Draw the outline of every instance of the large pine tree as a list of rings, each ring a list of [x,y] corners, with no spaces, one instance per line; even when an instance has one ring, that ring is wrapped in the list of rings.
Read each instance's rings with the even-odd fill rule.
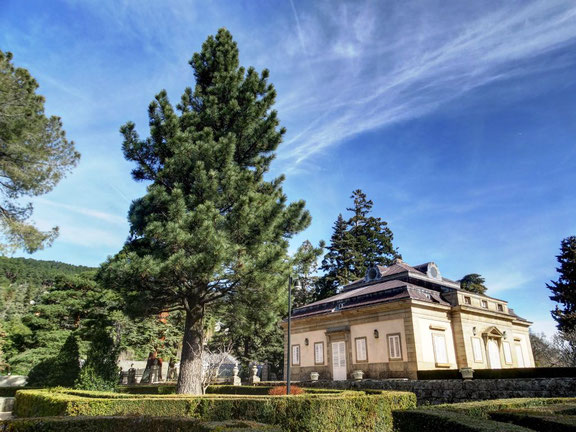
[[[199,394],[202,390],[202,356],[206,307],[217,300],[236,295],[241,291],[277,282],[279,273],[286,271],[286,252],[288,239],[311,223],[303,201],[288,204],[282,189],[283,175],[268,181],[264,179],[285,131],[279,124],[276,112],[272,108],[277,93],[268,81],[268,70],[259,73],[239,66],[238,49],[229,32],[222,28],[215,37],[210,36],[191,60],[196,80],[195,87],[186,89],[177,107],[179,114],[172,107],[165,91],[159,93],[149,107],[150,137],[140,140],[133,123],[127,123],[121,130],[125,138],[123,146],[125,157],[137,164],[132,177],[150,182],[145,196],[133,202],[129,212],[131,234],[122,251],[104,265],[102,275],[105,282],[123,292],[133,313],[150,314],[162,311],[183,310],[186,314],[178,389],[179,393]]]
[[[556,257],[559,264],[557,271],[560,275],[557,281],[552,281],[547,286],[553,293],[550,299],[560,304],[551,312],[553,317],[557,323],[558,330],[563,333],[569,333],[576,330],[576,236],[571,236],[562,240],[560,254]]]

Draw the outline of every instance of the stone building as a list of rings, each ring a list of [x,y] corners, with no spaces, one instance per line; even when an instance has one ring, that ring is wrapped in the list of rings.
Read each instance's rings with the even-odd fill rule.
[[[529,336],[530,322],[514,313],[506,301],[461,290],[457,282],[442,277],[437,266],[432,262],[412,267],[398,259],[389,267],[375,266],[369,269],[364,278],[345,286],[340,294],[293,310],[291,338],[291,378],[295,380],[309,380],[311,371],[319,373],[320,379],[351,380],[353,371],[362,370],[365,378],[377,379],[397,377],[416,378],[419,370],[457,369],[469,366],[473,369],[535,367]],[[285,334],[285,365],[287,345],[287,324],[285,320],[282,324]]]

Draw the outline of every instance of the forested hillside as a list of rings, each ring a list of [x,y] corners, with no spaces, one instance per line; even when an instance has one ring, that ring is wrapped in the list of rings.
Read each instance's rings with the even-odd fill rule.
[[[73,265],[55,261],[45,261],[23,258],[12,258],[0,256],[0,322],[5,322],[21,316],[26,313],[41,294],[54,284],[58,276],[77,274],[95,269],[90,267]]]
[[[80,345],[81,355],[85,354],[92,330],[98,326],[107,325],[115,329],[118,347],[128,356],[137,359],[145,359],[149,351],[157,351],[166,358],[174,355],[181,335],[174,323],[180,319],[177,313],[161,319],[156,315],[140,319],[131,319],[124,312],[125,306],[119,295],[100,286],[95,278],[97,269],[51,261],[42,261],[31,259],[0,257],[0,373],[28,374],[31,368],[57,355],[69,336],[74,333]]]

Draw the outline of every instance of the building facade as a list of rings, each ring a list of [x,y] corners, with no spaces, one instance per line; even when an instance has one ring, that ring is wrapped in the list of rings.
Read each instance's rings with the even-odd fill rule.
[[[437,266],[432,262],[412,267],[398,259],[390,267],[374,266],[368,270],[365,277],[346,286],[338,295],[294,309],[292,314],[290,347],[288,343],[286,320],[282,324],[285,335],[285,367],[287,349],[291,354],[291,380],[309,380],[312,372],[318,372],[321,379],[343,380],[352,378],[352,372],[361,370],[366,378],[376,379],[393,378],[417,378],[417,370],[457,369],[468,367],[475,369],[535,367],[529,336],[530,322],[516,315],[506,301],[461,290],[457,282],[442,277]]]

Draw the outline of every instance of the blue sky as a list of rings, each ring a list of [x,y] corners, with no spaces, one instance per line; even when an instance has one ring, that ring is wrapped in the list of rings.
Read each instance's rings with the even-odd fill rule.
[[[13,52],[15,64],[28,68],[40,83],[40,93],[47,97],[47,113],[61,115],[68,134],[82,154],[81,164],[54,191],[35,200],[34,219],[40,227],[60,226],[61,235],[52,247],[32,257],[95,266],[120,249],[128,233],[126,214],[131,200],[144,194],[145,185],[132,182],[129,164],[121,157],[119,127],[127,121],[134,120],[141,135],[147,134],[147,105],[163,87],[176,102],[186,86],[194,83],[188,61],[207,36],[223,26],[231,30],[240,47],[241,63],[269,69],[278,93],[277,111],[288,132],[273,166],[274,173],[287,173],[285,189],[291,199],[305,199],[314,219],[310,228],[293,241],[293,249],[306,237],[314,242],[329,238],[335,217],[348,206],[351,190],[361,187],[375,203],[374,213],[388,221],[405,261],[414,264],[435,260],[444,276],[456,279],[473,271],[486,277],[489,294],[508,300],[518,313],[534,321],[535,331],[553,332],[546,282],[555,277],[555,258],[562,238],[576,234],[576,6],[573,0],[464,1],[413,0],[355,1],[166,1],[110,0],[84,1],[2,0],[0,7],[0,49]]]

